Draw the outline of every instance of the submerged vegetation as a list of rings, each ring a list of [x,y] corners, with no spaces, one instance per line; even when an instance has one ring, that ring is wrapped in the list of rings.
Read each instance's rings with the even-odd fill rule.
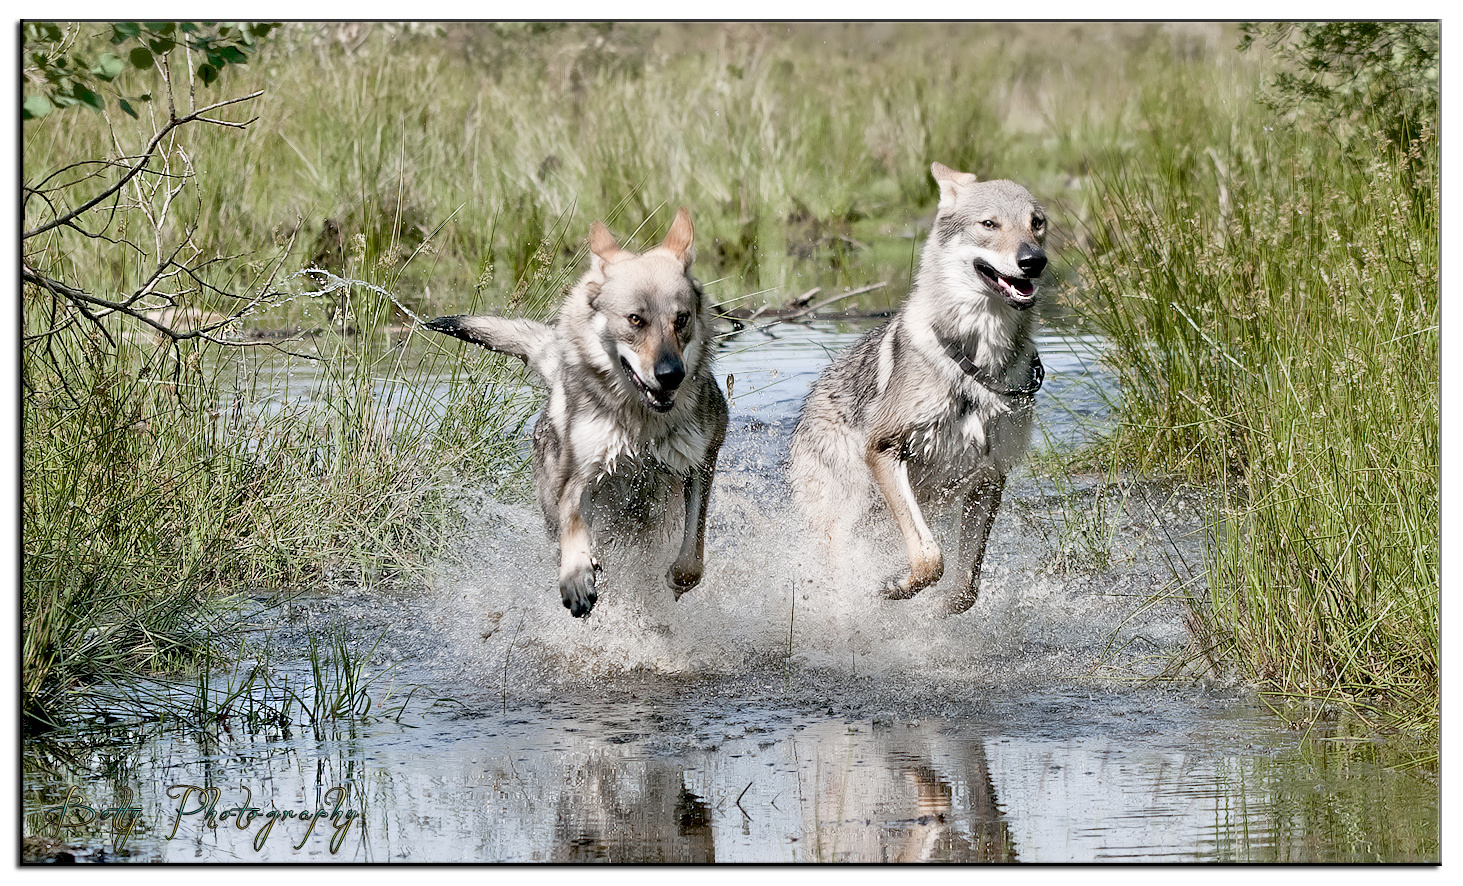
[[[1435,26],[1248,31],[1205,24],[861,25],[315,24],[268,28],[213,70],[100,62],[91,78],[45,80],[50,109],[23,124],[23,679],[27,715],[62,719],[78,686],[195,664],[219,629],[219,598],[242,589],[305,588],[402,575],[440,555],[461,477],[511,477],[523,467],[513,434],[528,414],[518,377],[503,361],[416,335],[413,317],[494,308],[543,317],[580,266],[587,223],[602,218],[634,244],[656,240],[678,204],[694,210],[698,275],[725,308],[888,280],[861,302],[876,309],[901,299],[934,197],[929,161],[1021,181],[1046,200],[1055,226],[1052,271],[1065,295],[1060,321],[1090,323],[1109,337],[1123,382],[1124,427],[1106,444],[1110,470],[1187,474],[1221,488],[1210,604],[1194,620],[1204,654],[1271,690],[1357,705],[1397,706],[1435,723],[1439,656],[1438,156]],[[112,25],[69,25],[26,32],[27,50],[59,33],[68,59],[106,50]],[[84,69],[53,54],[25,68],[30,82]],[[151,162],[73,222],[53,223],[115,183],[145,155]],[[182,36],[120,32],[177,60]],[[188,112],[222,101],[227,105],[179,126]]]

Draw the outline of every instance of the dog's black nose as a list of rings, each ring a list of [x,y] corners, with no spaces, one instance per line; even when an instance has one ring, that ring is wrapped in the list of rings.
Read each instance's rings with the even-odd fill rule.
[[[1047,263],[1046,255],[1041,248],[1028,244],[1022,244],[1017,253],[1017,263],[1023,274],[1028,278],[1034,278],[1041,275]]]
[[[658,360],[653,367],[655,378],[661,389],[666,391],[673,390],[679,386],[684,379],[686,374],[684,365],[680,359],[673,355],[665,355]]]

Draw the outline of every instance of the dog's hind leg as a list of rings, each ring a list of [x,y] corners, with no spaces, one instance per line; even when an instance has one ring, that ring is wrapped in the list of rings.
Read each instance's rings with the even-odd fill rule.
[[[908,599],[939,580],[943,572],[943,560],[939,546],[924,519],[909,481],[907,464],[900,456],[900,445],[894,441],[872,441],[868,451],[868,464],[905,541],[910,568],[904,576],[887,580],[883,591],[884,597],[897,600]]]
[[[808,520],[809,539],[821,546],[820,553],[827,567],[846,566],[851,549],[850,541],[856,524],[869,510],[874,489],[861,444],[855,442],[839,423],[820,422],[806,411],[793,440],[788,475],[795,503]]]
[[[704,541],[710,491],[719,451],[724,441],[728,422],[728,406],[714,380],[708,377],[704,390],[704,408],[710,436],[702,463],[695,466],[684,482],[683,492],[685,515],[681,546],[676,559],[667,573],[667,578],[676,599],[700,583],[704,570]]]
[[[970,564],[963,585],[945,602],[945,615],[956,615],[966,611],[977,601],[986,546],[1001,500],[1006,476],[1000,475],[993,479],[981,482],[968,494],[964,504],[961,522],[961,562]]]

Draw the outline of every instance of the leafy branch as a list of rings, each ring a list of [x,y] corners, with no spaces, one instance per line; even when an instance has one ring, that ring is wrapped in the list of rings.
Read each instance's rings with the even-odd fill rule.
[[[176,140],[179,129],[199,123],[242,130],[257,118],[238,121],[217,117],[218,111],[255,100],[262,90],[196,107],[193,86],[196,79],[211,84],[222,66],[245,62],[242,46],[253,48],[272,25],[201,27],[188,23],[111,24],[113,46],[137,43],[126,55],[134,68],[154,67],[168,96],[168,108],[141,149],[129,154],[115,141],[118,157],[82,160],[43,175],[33,183],[23,183],[22,281],[33,291],[50,298],[49,321],[40,329],[28,329],[27,341],[44,340],[82,320],[109,342],[117,344],[106,319],[119,315],[141,324],[170,346],[192,339],[232,345],[248,344],[219,334],[274,296],[273,282],[279,270],[277,262],[251,296],[210,284],[210,268],[229,259],[205,257],[196,242],[198,219],[178,221],[179,197],[196,177],[190,159]],[[103,103],[86,99],[87,77],[110,83],[119,77],[119,56],[105,52],[93,67],[85,67],[75,47],[82,39],[45,23],[26,24],[27,52],[37,68],[68,73],[44,80],[53,86],[51,108],[67,105],[66,96],[98,109]],[[148,259],[152,269],[140,283],[121,296],[91,292],[52,269],[68,261],[67,234],[104,241]],[[191,291],[217,305],[231,305],[220,313],[205,312],[201,304],[184,308],[179,299]],[[173,94],[175,70],[186,72],[188,109],[180,112]],[[152,236],[145,243],[127,217],[140,216]],[[177,52],[189,57],[187,66],[171,65],[168,58]],[[192,54],[201,53],[201,63],[193,65]]]
[[[208,88],[228,66],[245,64],[264,38],[278,23],[117,22],[109,25],[108,48],[102,51],[98,45],[101,36],[87,37],[49,22],[28,22],[23,25],[25,96],[22,106],[22,120],[40,119],[61,108],[84,106],[100,112],[107,106],[102,91],[115,92],[117,107],[133,118],[139,117],[134,103],[151,101],[151,93],[126,94],[118,83],[129,69],[141,72],[167,68],[169,55],[181,46],[192,74]],[[199,61],[193,66],[195,53]]]
[[[99,205],[125,187],[137,174],[141,173],[156,153],[160,145],[173,131],[186,124],[200,120],[218,125],[244,128],[256,118],[243,122],[232,122],[206,118],[206,114],[219,108],[255,99],[264,93],[260,90],[245,96],[218,102],[181,117],[172,116],[147,144],[137,161],[115,182],[96,195],[79,206],[23,234],[21,239],[26,240],[63,225],[71,225],[75,219]],[[26,201],[42,192],[27,186],[24,191]]]
[[[1257,42],[1265,44],[1283,63],[1266,101],[1279,111],[1309,105],[1331,120],[1368,112],[1384,123],[1400,143],[1416,136],[1425,120],[1435,120],[1439,102],[1440,28],[1437,22],[1378,21],[1374,22],[1242,23],[1240,50],[1248,50]]]

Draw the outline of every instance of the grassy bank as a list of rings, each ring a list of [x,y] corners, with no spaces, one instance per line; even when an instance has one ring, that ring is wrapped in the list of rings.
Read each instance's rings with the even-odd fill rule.
[[[470,476],[475,484],[523,467],[511,433],[526,416],[525,403],[499,365],[440,351],[404,366],[408,349],[338,336],[312,342],[317,361],[186,347],[179,365],[157,344],[105,351],[95,342],[52,341],[50,356],[26,355],[23,466],[23,688],[27,715],[45,720],[65,716],[70,692],[98,682],[190,666],[227,623],[227,596],[378,582],[410,573],[446,552],[453,490]]]
[[[202,259],[141,305],[230,314],[241,291],[268,295],[238,326],[303,332],[308,359],[268,350],[161,344],[123,317],[92,323],[33,285],[25,287],[25,669],[28,704],[51,710],[85,680],[186,660],[208,624],[207,601],[240,585],[311,586],[403,569],[433,556],[453,473],[507,470],[501,446],[524,412],[502,384],[500,361],[393,332],[410,318],[489,307],[542,316],[580,268],[588,222],[603,218],[635,245],[656,240],[679,204],[694,210],[698,275],[725,306],[781,300],[807,290],[890,282],[863,299],[876,307],[902,299],[934,200],[929,161],[1023,182],[1046,201],[1054,224],[1053,271],[1066,302],[1111,337],[1124,383],[1125,427],[1110,446],[1124,470],[1197,474],[1225,489],[1210,605],[1200,608],[1203,648],[1268,689],[1366,704],[1385,697],[1430,717],[1438,680],[1437,131],[1369,122],[1365,114],[1282,114],[1256,100],[1286,65],[1263,48],[1241,54],[1232,26],[1043,23],[1023,25],[286,25],[211,88],[213,98],[263,93],[228,113],[247,127],[191,126],[169,136],[154,177],[84,233],[62,227],[24,243],[25,258],[46,274],[97,294],[138,292],[171,246],[185,239]],[[135,154],[156,129],[160,96],[137,119],[74,108],[23,124],[23,179],[31,185],[75,160]],[[297,271],[314,266],[367,284],[333,288]],[[286,397],[279,384],[310,375],[307,399]],[[28,202],[26,230],[54,210]]]
[[[1253,100],[1224,109],[1197,107],[1185,83],[1144,94],[1140,152],[1110,157],[1097,169],[1105,211],[1089,255],[1088,313],[1118,349],[1128,424],[1113,446],[1134,470],[1182,471],[1217,483],[1224,492],[1211,579],[1212,604],[1199,610],[1208,656],[1280,695],[1341,704],[1415,725],[1436,726],[1440,645],[1439,157],[1435,117],[1414,106],[1386,119],[1374,113],[1333,114],[1320,102],[1284,114]]]

